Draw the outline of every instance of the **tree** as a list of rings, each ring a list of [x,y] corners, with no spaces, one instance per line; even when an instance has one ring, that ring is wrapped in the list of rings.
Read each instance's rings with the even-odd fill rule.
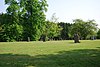
[[[97,38],[100,39],[100,28],[97,33]]]
[[[76,32],[74,35],[74,43],[80,43],[79,40],[79,36]]]
[[[68,23],[61,22],[57,24],[60,25],[63,29],[61,31],[60,35],[61,39],[66,40],[70,38],[70,28],[72,24]]]
[[[75,19],[74,22],[76,22],[72,25],[71,30],[71,34],[74,35],[76,33],[78,33],[81,38],[86,39],[88,36],[95,35],[97,31],[97,25],[98,24],[94,23],[94,20],[90,20],[86,21],[86,22],[80,19]]]
[[[6,16],[5,15],[6,21],[4,24],[5,24],[4,27],[4,32],[5,30],[4,34],[6,35],[6,41],[16,41],[21,40],[21,36],[23,31],[23,28],[19,20],[20,18],[19,14],[20,10],[20,7],[17,1],[15,0],[5,0],[5,4],[9,5],[7,9],[7,13],[5,14]],[[4,18],[3,17],[3,19],[4,19]]]
[[[44,12],[48,11],[47,10],[47,7],[48,5],[46,1],[47,0],[20,0],[20,4],[23,12],[24,11],[25,11],[23,15],[22,13],[22,15],[24,19],[24,23],[23,24],[24,30],[23,34],[25,39],[27,39],[27,37],[30,37],[32,41],[33,40],[38,40],[42,34],[41,31],[42,33],[43,27],[41,27],[45,25],[45,16]]]
[[[47,21],[46,21],[43,34],[46,35],[49,39],[53,39],[53,38],[58,36],[59,34],[60,36],[60,31],[63,29],[59,26],[61,25],[58,25],[57,21],[58,17],[57,19],[55,14],[56,13],[54,13],[51,18],[49,22],[49,20]]]
[[[60,32],[62,29],[58,24],[53,22],[47,21],[47,26],[46,27],[47,31],[46,29],[47,33],[47,36],[52,39],[52,38],[57,36],[60,35]]]
[[[0,33],[4,30],[2,29],[3,27],[3,22],[2,24],[3,20],[2,19],[4,16],[3,12],[1,15],[0,13]]]
[[[0,42],[5,40],[3,40],[3,35],[4,29],[3,28],[4,26],[3,21],[4,23],[3,17],[4,19],[4,14],[2,14],[4,13],[0,14]]]
[[[6,23],[6,27],[5,31],[9,33],[6,33],[9,38],[9,40],[14,40],[12,39],[17,40],[19,38],[21,38],[21,40],[27,40],[30,36],[30,40],[38,40],[40,37],[42,33],[41,33],[43,29],[42,25],[43,27],[45,24],[45,16],[44,12],[48,11],[47,10],[47,7],[48,5],[46,1],[47,0],[5,0],[5,4],[9,5],[7,9],[7,13],[10,17],[11,15],[11,20],[7,25]],[[12,35],[9,36],[9,34],[14,34]]]

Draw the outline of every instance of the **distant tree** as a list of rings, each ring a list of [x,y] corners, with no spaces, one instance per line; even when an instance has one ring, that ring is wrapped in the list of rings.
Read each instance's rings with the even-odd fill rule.
[[[63,29],[61,27],[58,23],[58,18],[56,17],[56,13],[53,13],[51,19],[46,22],[45,27],[45,32],[48,38],[50,39],[54,39],[54,37],[58,37],[56,36],[60,35],[60,31]]]
[[[68,23],[61,22],[57,24],[60,25],[62,28],[60,35],[60,38],[64,40],[66,40],[70,38],[70,28],[72,24]]]
[[[53,22],[47,21],[45,26],[44,35],[45,35],[50,39],[52,39],[57,36],[60,35],[60,32],[62,29],[58,24]]]
[[[74,35],[76,33],[78,33],[81,38],[86,39],[87,37],[87,36],[91,35],[95,35],[97,31],[97,24],[93,22],[95,21],[93,20],[86,21],[86,22],[80,19],[75,19],[74,22],[75,22],[71,27],[71,34]]]

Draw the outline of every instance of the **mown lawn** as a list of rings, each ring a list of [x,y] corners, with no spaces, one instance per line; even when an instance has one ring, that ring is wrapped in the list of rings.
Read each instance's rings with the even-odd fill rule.
[[[100,67],[100,40],[82,40],[81,43],[73,43],[72,39],[67,41],[50,41],[44,42],[40,41],[39,43],[39,41],[29,42],[0,42],[0,67]]]

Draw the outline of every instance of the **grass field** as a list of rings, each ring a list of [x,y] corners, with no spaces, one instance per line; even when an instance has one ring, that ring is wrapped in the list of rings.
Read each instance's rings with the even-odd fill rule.
[[[100,40],[82,40],[81,43],[73,43],[72,39],[67,41],[50,41],[44,42],[40,41],[39,43],[39,41],[33,42],[0,42],[0,67],[100,67]]]

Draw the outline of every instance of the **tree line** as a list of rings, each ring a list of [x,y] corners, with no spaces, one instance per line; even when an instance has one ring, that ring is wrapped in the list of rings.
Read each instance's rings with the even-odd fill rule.
[[[68,40],[73,39],[73,35],[76,33],[78,33],[81,39],[88,39],[92,36],[97,36],[95,37],[100,38],[100,30],[98,30],[97,25],[94,21],[95,20],[82,21],[84,20],[78,19],[73,20],[74,23],[73,24],[64,22],[60,22],[56,23],[56,21],[46,20],[46,16],[45,13],[47,10],[48,5],[46,0],[5,0],[5,4],[9,5],[7,9],[5,10],[8,12],[4,13],[1,13],[0,16],[0,41],[29,41],[27,40],[32,41],[43,40],[43,39],[45,35],[45,40]],[[53,15],[52,19],[56,20],[56,19]]]

